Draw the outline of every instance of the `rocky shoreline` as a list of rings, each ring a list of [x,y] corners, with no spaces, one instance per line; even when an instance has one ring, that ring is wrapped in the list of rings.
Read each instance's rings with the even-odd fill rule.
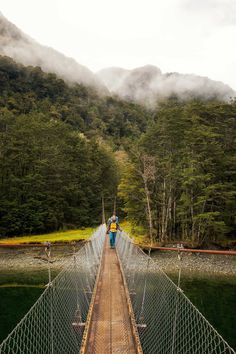
[[[49,262],[44,248],[40,247],[22,247],[18,249],[16,248],[0,248],[0,271],[22,271],[47,270]],[[65,245],[54,247],[51,251],[50,262],[50,266],[52,269],[59,270],[70,260],[73,254],[73,248],[69,245]],[[77,252],[81,246],[77,246],[75,251]]]
[[[225,255],[207,254],[193,253],[189,252],[181,253],[181,260],[178,259],[177,252],[165,251],[155,251],[151,253],[151,256],[163,270],[167,273],[172,273],[177,272],[180,266],[183,273],[206,273],[224,276],[236,276],[236,256]]]
[[[187,252],[181,253],[181,261],[178,260],[177,252],[165,251],[152,251],[151,256],[160,267],[167,273],[176,273],[181,265],[182,272],[191,273],[209,273],[223,276],[227,275],[236,277],[236,256],[203,254]],[[0,271],[21,271],[46,270],[48,266],[47,258],[44,249],[38,247],[28,248],[26,247],[21,249],[6,249],[0,248]],[[64,264],[68,261],[73,254],[73,248],[69,245],[65,245],[60,247],[56,247],[52,249],[50,267],[58,270],[62,268]],[[75,251],[77,251],[82,246],[78,246]]]

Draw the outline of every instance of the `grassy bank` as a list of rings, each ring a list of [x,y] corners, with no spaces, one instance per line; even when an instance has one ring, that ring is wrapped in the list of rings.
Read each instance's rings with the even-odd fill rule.
[[[17,237],[5,238],[0,240],[0,244],[7,244],[11,245],[18,244],[39,243],[46,242],[46,241],[54,243],[57,242],[67,242],[83,240],[87,240],[92,234],[95,229],[93,228],[87,228],[83,229],[72,230],[61,232],[56,232],[47,234],[37,235],[25,236]]]
[[[143,244],[147,242],[148,242],[148,240],[145,229],[141,226],[133,225],[131,222],[127,221],[123,221],[120,225],[123,231],[124,230],[135,242],[135,243],[139,244]]]

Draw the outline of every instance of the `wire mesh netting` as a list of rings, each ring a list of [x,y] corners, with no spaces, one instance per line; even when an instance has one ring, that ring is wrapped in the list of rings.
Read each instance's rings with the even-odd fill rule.
[[[140,340],[144,354],[205,354],[236,353],[219,334],[183,293],[159,267],[156,263],[137,246],[133,244],[130,238],[123,232],[118,239],[117,246],[117,250],[123,269],[132,305]]]
[[[88,243],[66,262],[63,269],[54,280],[49,283],[46,289],[30,310],[21,321],[3,342],[0,346],[0,354],[78,354],[80,348],[89,307],[98,269],[102,254],[106,226],[102,225],[94,234]]]

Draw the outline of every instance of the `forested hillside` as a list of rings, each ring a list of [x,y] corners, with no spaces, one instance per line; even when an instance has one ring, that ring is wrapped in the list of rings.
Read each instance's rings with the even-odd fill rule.
[[[16,63],[10,58],[0,56],[0,86],[1,90],[0,103],[2,112],[10,111],[15,114],[28,114],[32,112],[42,113],[47,115],[54,120],[60,120],[68,124],[74,129],[84,133],[89,137],[98,136],[116,138],[115,144],[122,144],[122,138],[127,137],[133,137],[137,136],[145,129],[148,113],[143,107],[117,99],[110,97],[101,98],[90,88],[77,84],[69,87],[62,79],[58,79],[55,74],[46,74],[38,67],[25,67]]]
[[[130,160],[126,165],[120,187],[120,195],[125,199],[125,208],[130,219],[137,223],[146,224],[150,238],[154,241],[166,242],[171,239],[190,240],[200,243],[204,241],[215,240],[226,234],[235,238],[235,209],[236,205],[235,178],[236,157],[235,152],[236,102],[229,104],[217,102],[190,102],[186,104],[177,103],[173,104],[169,103],[164,104],[159,108],[147,130],[137,142],[130,153]]]
[[[129,136],[136,137],[146,126],[145,111],[134,105],[119,101],[112,98],[102,99],[89,89],[79,85],[69,87],[60,79],[53,74],[44,74],[40,68],[24,67],[13,62],[10,58],[0,57],[0,86],[1,90],[0,103],[0,142],[0,169],[1,173],[0,198],[0,235],[15,235],[35,233],[71,227],[93,225],[101,221],[101,196],[115,196],[118,182],[118,170],[113,154],[113,147],[122,144],[122,139]],[[108,149],[108,141],[112,147]],[[103,142],[106,137],[107,143]]]
[[[202,102],[195,100],[184,103],[174,99],[164,102],[151,110],[130,102],[123,101],[115,97],[100,97],[93,91],[81,85],[69,86],[52,74],[46,74],[38,67],[23,67],[5,56],[0,59],[0,236],[29,234],[95,224],[101,220],[101,196],[108,200],[114,198],[118,187],[119,205],[123,207],[127,217],[134,223],[143,225],[152,240],[164,242],[170,239],[190,239],[200,242],[205,239],[214,239],[227,236],[233,239],[235,228],[235,132],[236,102],[226,103],[214,101]],[[116,151],[123,151],[119,159],[115,158]]]

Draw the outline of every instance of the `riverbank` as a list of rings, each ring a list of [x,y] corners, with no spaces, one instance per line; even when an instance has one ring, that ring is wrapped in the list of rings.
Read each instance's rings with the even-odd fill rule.
[[[49,262],[50,260],[50,266],[52,270],[58,271],[71,259],[72,255],[80,249],[84,242],[78,242],[74,245],[68,244],[64,244],[51,247],[51,254],[49,260],[46,253],[44,247],[26,247],[28,246],[17,248],[0,248],[0,273],[27,272],[31,272],[33,271],[38,272],[43,271],[47,271]]]
[[[213,273],[217,275],[225,275],[236,276],[236,256],[220,255],[214,255],[194,253],[189,252],[185,253],[181,253],[181,261],[179,261],[177,252],[165,251],[152,251],[151,256],[166,273],[175,273],[181,265],[182,272],[207,273]],[[44,248],[40,247],[22,247],[20,248],[0,248],[0,271],[28,271],[47,270],[48,266],[48,263]],[[51,250],[50,267],[56,270],[60,270],[63,266],[73,254],[74,250],[73,246],[69,244],[58,246],[54,246]],[[83,243],[77,243],[75,248],[76,253],[80,248]]]
[[[218,275],[225,276],[236,276],[236,256],[222,255],[215,255],[186,252],[187,253],[181,253],[181,260],[179,260],[177,252],[165,251],[152,251],[151,256],[166,273],[172,273],[177,272],[180,266],[183,273],[198,273],[202,274],[205,273]]]

